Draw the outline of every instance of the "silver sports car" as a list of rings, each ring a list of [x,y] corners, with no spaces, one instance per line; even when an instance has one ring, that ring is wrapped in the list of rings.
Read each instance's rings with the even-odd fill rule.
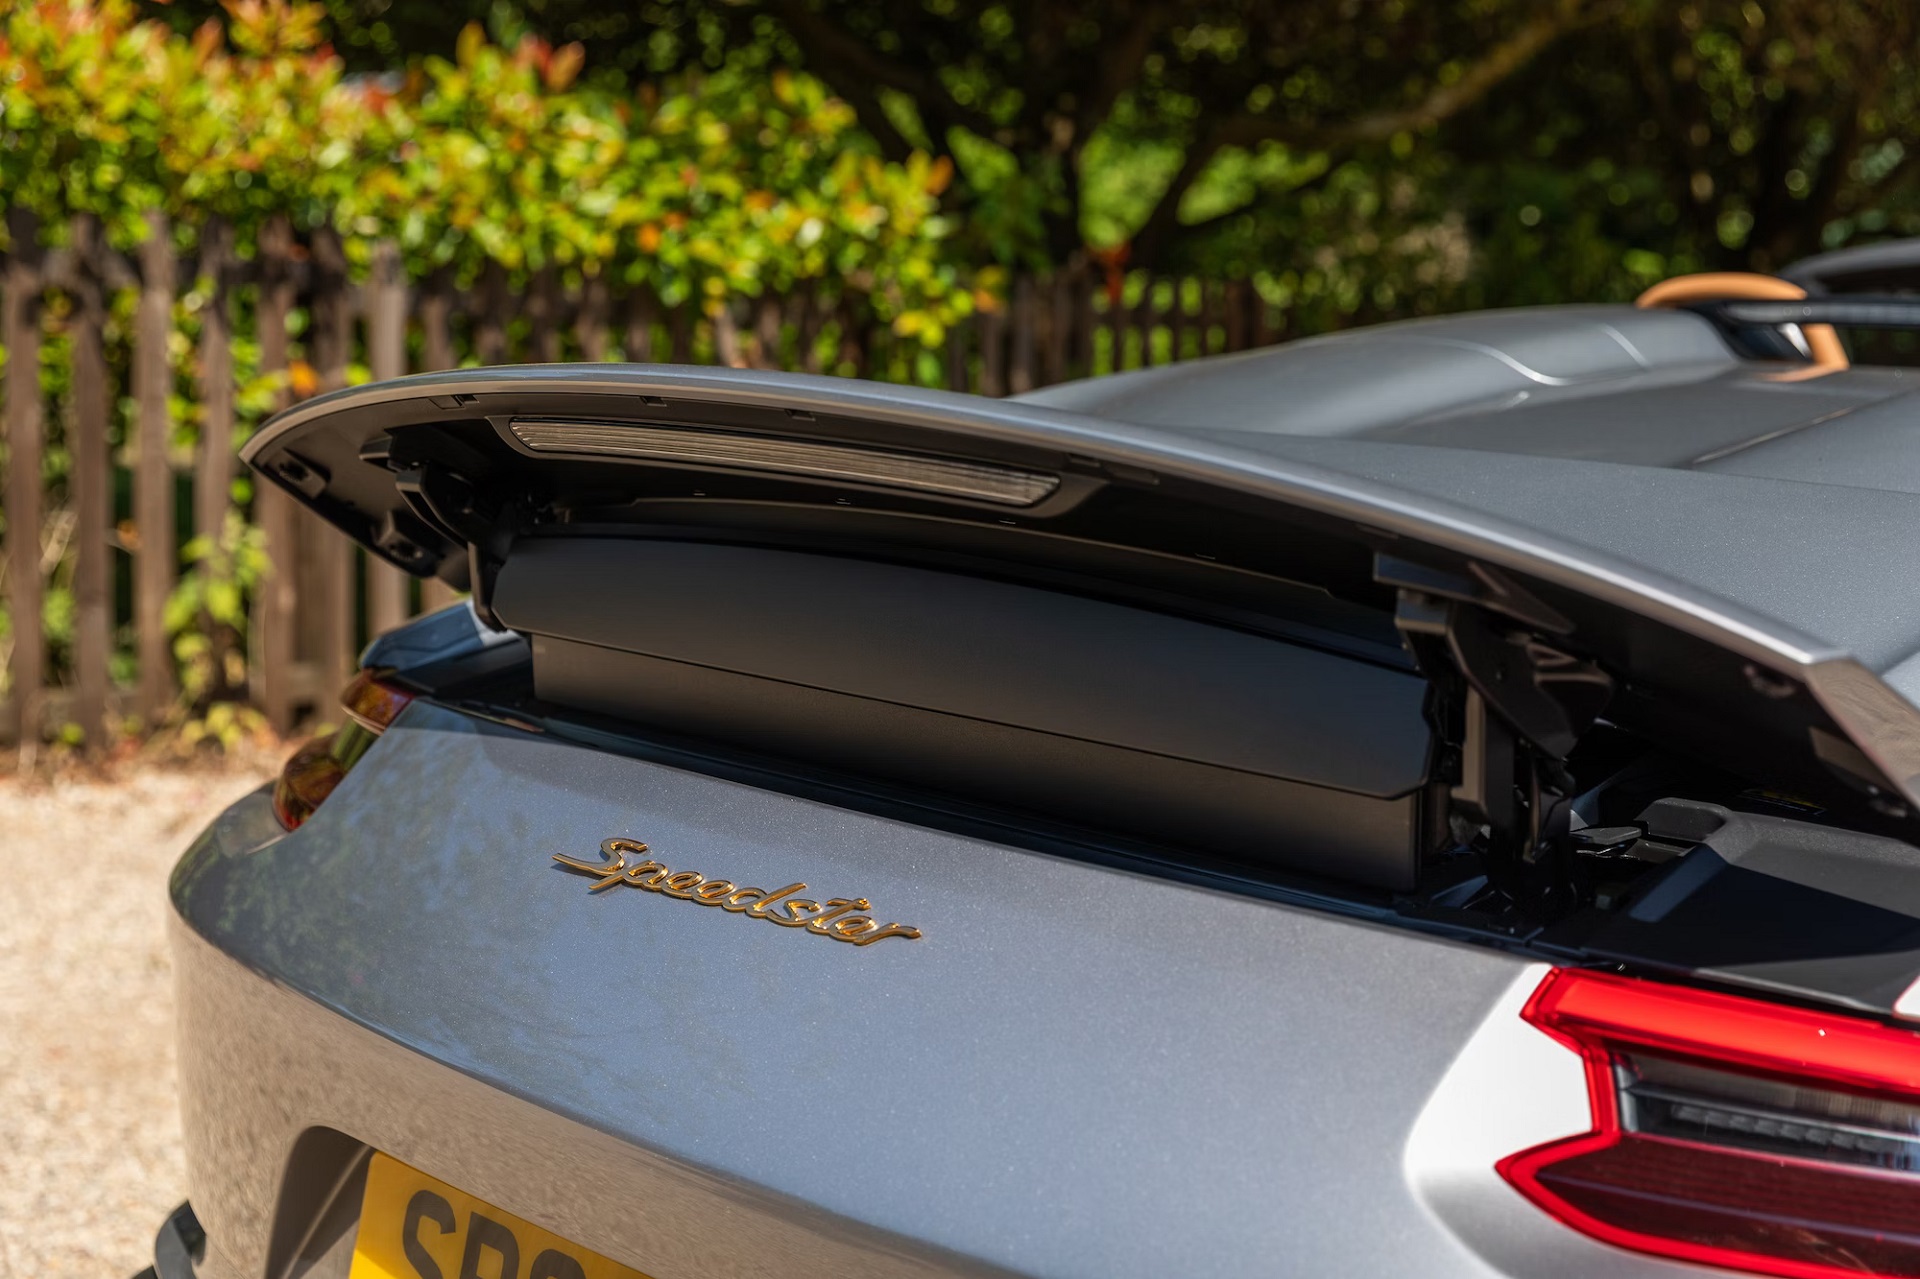
[[[1713,276],[1672,282],[1638,305],[1537,308],[1404,323],[995,399],[777,373],[617,365],[477,369],[362,386],[289,409],[251,441],[248,462],[377,556],[471,592],[470,601],[377,639],[343,697],[345,727],[300,749],[276,784],[233,805],[188,851],[171,880],[191,1200],[160,1231],[159,1279],[722,1279],[729,1276],[1571,1276],[1920,1275],[1920,378],[1850,361],[1832,326],[1920,327],[1919,301]]]

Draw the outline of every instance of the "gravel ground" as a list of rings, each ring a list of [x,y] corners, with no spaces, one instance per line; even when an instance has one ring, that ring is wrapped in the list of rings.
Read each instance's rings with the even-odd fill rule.
[[[126,1279],[150,1262],[153,1235],[165,1214],[187,1195],[176,1104],[171,971],[163,930],[166,875],[184,847],[215,813],[268,776],[258,764],[217,770],[129,769],[108,780],[0,781],[0,1019],[0,1279],[49,1279],[54,1276]]]

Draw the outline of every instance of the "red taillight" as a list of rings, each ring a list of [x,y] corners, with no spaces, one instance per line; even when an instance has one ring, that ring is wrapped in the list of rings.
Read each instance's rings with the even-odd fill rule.
[[[334,789],[377,737],[412,699],[413,695],[383,680],[378,672],[362,671],[345,687],[341,702],[350,722],[335,732],[310,740],[292,755],[275,784],[272,800],[275,816],[288,831],[304,823]]]
[[[1557,969],[1541,984],[1522,1016],[1581,1053],[1585,1061],[1595,1130],[1501,1160],[1497,1170],[1530,1200],[1575,1229],[1616,1245],[1656,1255],[1757,1273],[1788,1276],[1920,1275],[1920,1034],[1866,1020],[1608,974]]]

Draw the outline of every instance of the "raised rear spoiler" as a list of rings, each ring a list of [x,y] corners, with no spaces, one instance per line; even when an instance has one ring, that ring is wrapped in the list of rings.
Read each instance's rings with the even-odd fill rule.
[[[1703,590],[1557,537],[1392,485],[1256,453],[1219,441],[977,396],[798,374],[707,368],[599,364],[475,369],[405,378],[331,393],[277,414],[243,449],[244,461],[374,554],[408,571],[471,587],[484,616],[489,581],[517,536],[671,496],[680,511],[706,497],[706,479],[731,484],[734,503],[777,503],[829,522],[846,509],[1040,532],[1103,489],[1214,494],[1220,502],[1282,508],[1401,563],[1423,562],[1454,583],[1454,603],[1499,614],[1503,580],[1552,596],[1571,627],[1564,644],[1625,680],[1672,681],[1647,655],[1670,653],[1675,636],[1707,652],[1754,706],[1710,705],[1707,714],[1755,714],[1807,750],[1806,732],[1827,765],[1920,807],[1920,711],[1847,653]],[[1810,692],[1812,704],[1787,716],[1792,690]]]

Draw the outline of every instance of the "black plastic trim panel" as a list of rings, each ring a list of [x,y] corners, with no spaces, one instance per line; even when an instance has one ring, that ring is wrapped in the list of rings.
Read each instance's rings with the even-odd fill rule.
[[[1167,842],[1383,888],[1412,888],[1430,745],[1420,677],[1248,633],[1068,594],[905,566],[754,548],[632,540],[559,539],[522,541],[501,573],[495,604],[506,623],[534,636],[534,687],[544,701]]]

